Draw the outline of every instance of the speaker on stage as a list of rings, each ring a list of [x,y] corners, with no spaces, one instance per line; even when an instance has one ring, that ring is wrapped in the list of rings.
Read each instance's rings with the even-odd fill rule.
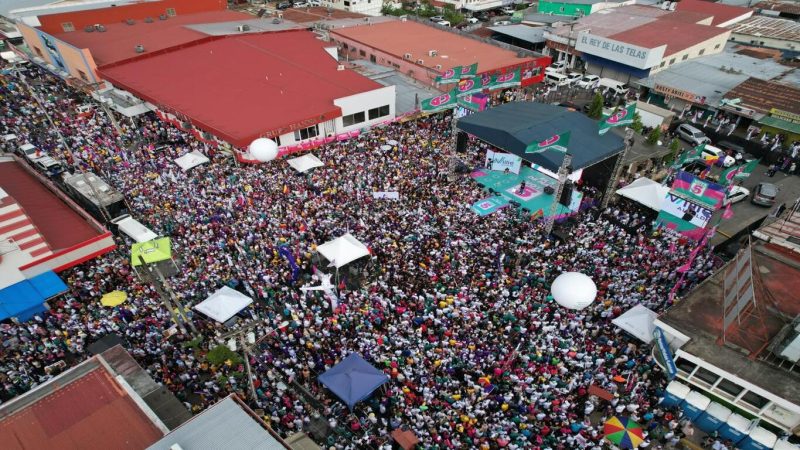
[[[467,134],[462,131],[458,131],[457,135],[456,146],[456,152],[461,153],[466,153],[467,149]]]
[[[571,201],[573,186],[572,182],[567,180],[564,185],[560,196],[559,203],[565,206],[569,206]]]

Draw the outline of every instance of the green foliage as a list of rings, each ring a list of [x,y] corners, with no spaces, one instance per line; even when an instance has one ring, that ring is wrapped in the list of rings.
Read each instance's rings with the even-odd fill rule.
[[[231,360],[234,365],[242,363],[243,361],[240,355],[230,350],[227,346],[223,345],[219,345],[208,352],[206,356],[206,360],[213,365],[219,365],[224,364],[226,360]]]
[[[401,8],[392,8],[392,7],[388,5],[384,5],[381,10],[382,14],[384,15],[401,16],[409,13],[407,11]]]
[[[530,5],[526,3],[519,3],[521,4],[516,4],[515,7],[516,10],[519,11],[527,9]]]
[[[637,134],[641,134],[641,133],[643,129],[643,124],[641,120],[641,117],[638,112],[636,113],[635,113],[631,127]]]
[[[673,139],[669,144],[670,153],[664,158],[664,163],[672,163],[676,159],[681,147],[680,143],[678,139]]]
[[[597,93],[592,100],[588,112],[588,116],[593,119],[598,120],[602,117],[603,105],[604,100],[601,94]]]
[[[658,141],[661,136],[661,131],[659,127],[656,127],[649,133],[646,139],[646,144],[651,145],[655,145]]]

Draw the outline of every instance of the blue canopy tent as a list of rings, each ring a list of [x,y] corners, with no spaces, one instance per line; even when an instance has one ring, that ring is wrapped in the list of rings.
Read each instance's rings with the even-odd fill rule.
[[[366,398],[375,390],[388,381],[388,376],[371,365],[356,353],[352,353],[338,364],[319,376],[319,381],[344,402],[352,410],[356,403]]]
[[[52,271],[48,271],[33,278],[21,281],[0,290],[0,321],[14,317],[21,321],[26,321],[46,309],[43,304],[46,300],[67,291],[67,287],[61,279]]]

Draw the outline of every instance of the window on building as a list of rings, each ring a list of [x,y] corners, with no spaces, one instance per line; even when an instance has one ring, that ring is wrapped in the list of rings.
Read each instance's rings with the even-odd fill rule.
[[[365,122],[365,112],[359,112],[353,114],[342,117],[343,126],[346,127],[354,125]]]
[[[368,116],[369,120],[371,120],[390,115],[390,105],[386,105],[376,108],[370,109],[368,112]]]
[[[78,73],[80,78],[85,82],[90,82],[86,73],[80,70],[77,70]]]
[[[342,43],[342,48],[345,50],[347,50],[349,47],[347,43]]]
[[[686,55],[683,55],[682,60],[684,60],[684,61],[688,59],[689,55],[688,54],[684,54]]]
[[[688,374],[690,374],[695,368],[696,366],[697,365],[683,358],[679,357],[676,361],[676,365],[678,369]]]
[[[70,32],[75,31],[74,24],[71,22],[65,22],[61,24],[63,32]]]
[[[705,49],[703,48],[704,49],[700,49],[698,53],[698,55],[703,55],[705,53]]]
[[[673,65],[675,62],[675,58],[672,58],[671,60],[670,58],[669,65]]]
[[[741,400],[759,409],[763,408],[769,401],[767,399],[751,391],[749,391],[741,397]]]
[[[559,11],[563,13],[565,11],[565,7],[563,6],[562,5],[559,9]]]
[[[347,0],[345,0],[344,3],[345,6],[350,6],[351,4],[351,2]]]
[[[734,397],[739,395],[744,388],[726,379],[721,379],[715,388]]]
[[[172,17],[176,16],[176,10],[173,8],[166,8],[166,15]]]
[[[294,132],[296,142],[297,141],[304,140],[313,138],[317,136],[319,132],[318,125],[313,125],[313,126],[306,128],[301,129]]]
[[[722,44],[716,44],[714,48],[717,49],[719,49],[721,45]]]
[[[663,67],[665,66],[666,62],[667,61],[663,61],[660,63],[660,67],[664,68]]]
[[[720,377],[716,374],[706,369],[701,367],[694,373],[693,377],[709,384],[709,385],[713,385]]]
[[[360,50],[359,53],[361,57],[366,57],[366,53],[365,50]]]
[[[281,141],[280,136],[276,136],[269,138],[272,139],[280,148],[281,144]]]

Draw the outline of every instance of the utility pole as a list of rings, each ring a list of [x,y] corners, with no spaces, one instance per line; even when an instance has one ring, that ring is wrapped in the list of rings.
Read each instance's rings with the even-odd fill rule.
[[[634,130],[631,128],[626,128],[625,141],[625,145],[622,153],[618,156],[610,178],[603,196],[601,204],[601,210],[605,210],[614,194],[614,191],[618,183],[623,165],[628,152],[632,146],[634,141]]]
[[[558,172],[558,186],[553,199],[548,216],[545,219],[545,230],[548,235],[551,233],[555,222],[555,217],[557,213],[560,199],[568,175],[570,171],[570,167],[572,159],[572,155],[565,152],[562,164]]]
[[[251,329],[264,325],[267,319],[251,322],[240,329],[222,335],[218,339],[224,342],[226,339],[233,338],[233,346],[229,345],[230,351],[237,351],[236,344],[236,340],[241,349],[247,373],[248,383],[248,390],[253,401],[257,401],[257,395],[253,381],[252,370],[249,360],[253,349],[259,345],[262,341],[271,336],[277,331],[277,328],[269,328],[263,337],[256,339],[254,334]],[[289,325],[289,321],[285,321],[279,327],[285,327]]]
[[[172,289],[170,284],[165,278],[156,265],[153,270],[156,274],[160,283],[166,290],[171,300],[176,306],[179,314],[184,322],[188,323],[192,331],[193,335],[198,336],[200,335],[193,322],[186,316],[183,305],[177,297]],[[147,269],[150,269],[149,265]]]

